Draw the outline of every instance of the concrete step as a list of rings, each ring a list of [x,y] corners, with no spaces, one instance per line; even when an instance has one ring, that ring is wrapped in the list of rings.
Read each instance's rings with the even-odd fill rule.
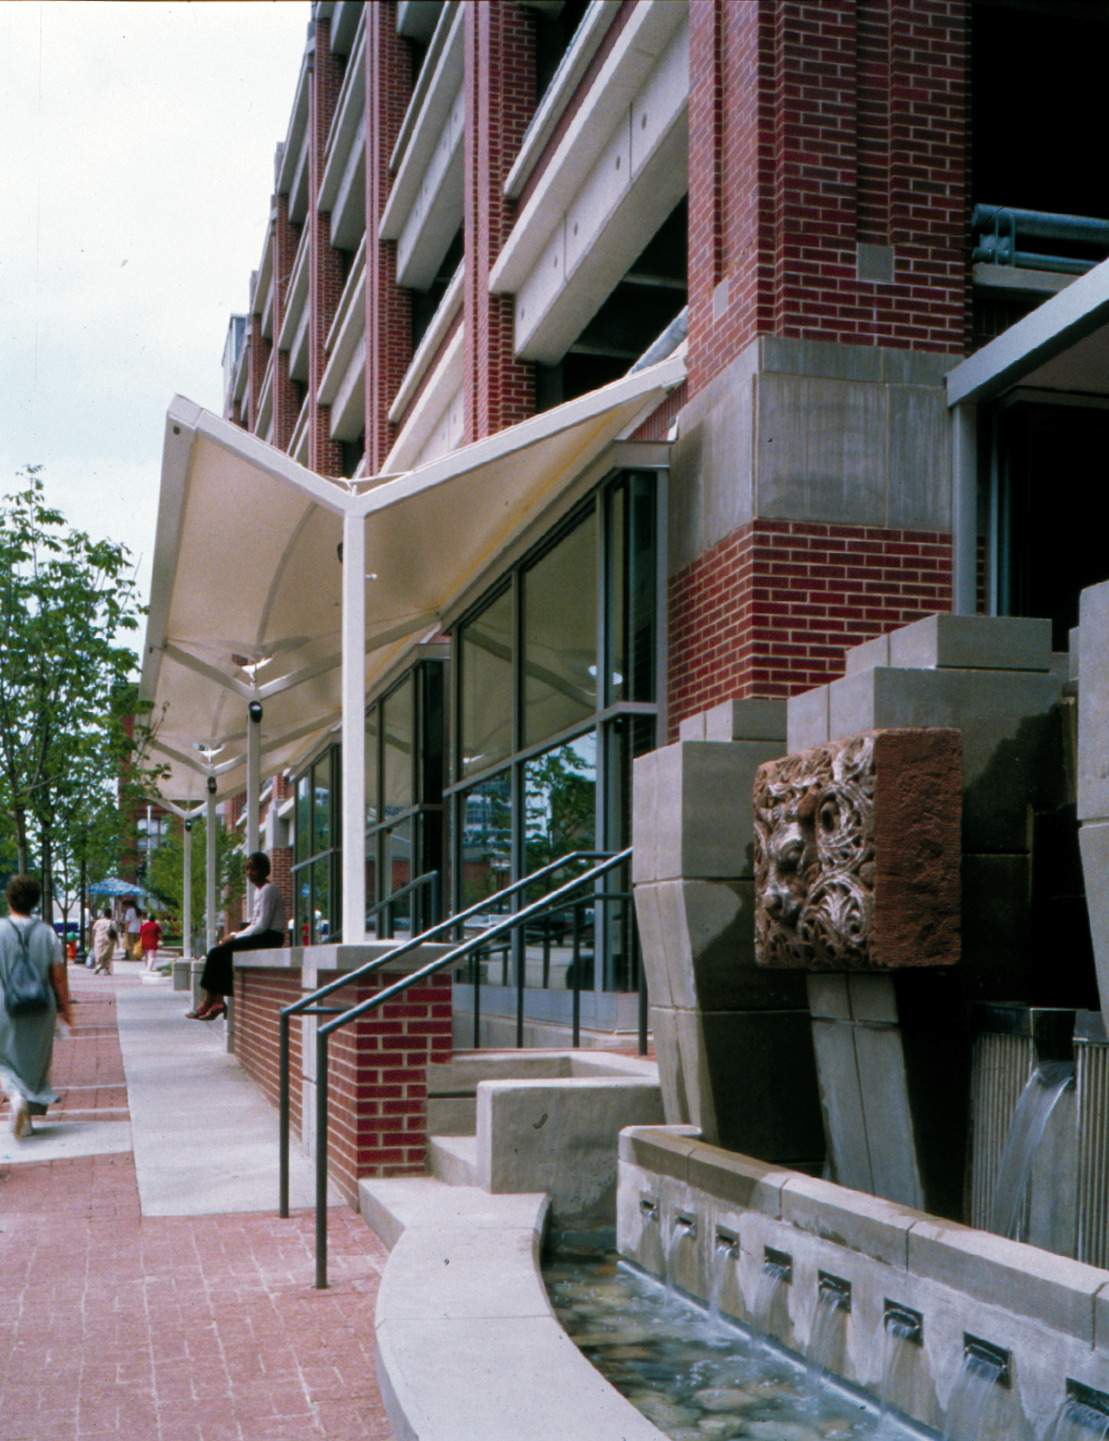
[[[567,1338],[554,1316],[537,1265],[547,1209],[546,1197],[537,1194],[491,1196],[475,1188],[447,1185],[429,1176],[360,1182],[360,1211],[391,1250],[376,1300],[376,1374],[397,1441],[571,1441],[665,1441],[664,1435],[608,1384]]]
[[[449,1185],[456,1186],[475,1186],[478,1172],[477,1155],[477,1141],[475,1135],[443,1136],[429,1136],[428,1145],[428,1163],[432,1176]]]

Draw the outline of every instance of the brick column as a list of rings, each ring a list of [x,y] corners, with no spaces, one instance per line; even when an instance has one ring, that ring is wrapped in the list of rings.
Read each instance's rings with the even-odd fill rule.
[[[308,386],[309,468],[323,475],[340,475],[342,470],[341,444],[330,437],[330,407],[319,404],[317,398],[327,360],[326,341],[341,298],[343,286],[342,260],[330,242],[330,213],[319,211],[317,204],[323,172],[325,149],[342,84],[343,66],[330,47],[330,20],[317,19],[314,23],[314,42],[309,80],[309,194],[308,198],[309,254],[309,377]]]
[[[512,226],[512,209],[503,196],[503,185],[535,107],[534,23],[521,5],[481,3],[466,6],[465,59],[466,127],[465,150],[465,439],[472,442],[529,417],[534,411],[534,374],[532,365],[517,361],[513,353],[513,297],[489,294],[489,273]]]
[[[966,327],[965,164],[967,26],[964,0],[939,0],[923,7],[912,0],[704,0],[690,7],[690,390],[693,395],[758,334],[941,351],[961,351]]]
[[[411,93],[411,62],[406,46],[397,33],[394,0],[381,0],[366,10],[366,220],[365,339],[366,359],[365,404],[366,467],[369,474],[379,471],[395,440],[395,427],[389,422],[388,411],[412,356],[409,294],[396,282],[396,243],[378,240],[379,227],[392,185],[389,162]]]
[[[273,341],[274,353],[272,389],[274,423],[273,443],[279,450],[287,449],[297,422],[301,404],[297,388],[290,375],[290,359],[288,351],[281,348],[278,343],[287,308],[286,300],[299,242],[300,230],[290,219],[288,194],[278,194],[275,199],[273,254]]]
[[[249,376],[247,402],[246,427],[252,433],[256,431],[258,419],[258,403],[272,347],[270,341],[262,336],[262,320],[260,312],[253,312],[250,317],[249,352],[248,358]]]

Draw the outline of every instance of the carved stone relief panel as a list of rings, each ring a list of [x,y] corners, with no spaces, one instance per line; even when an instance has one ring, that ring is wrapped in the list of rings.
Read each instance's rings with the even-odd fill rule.
[[[950,964],[959,959],[960,903],[961,735],[957,730],[932,728],[869,731],[760,766],[754,786],[756,900],[756,958],[762,966],[842,971]]]

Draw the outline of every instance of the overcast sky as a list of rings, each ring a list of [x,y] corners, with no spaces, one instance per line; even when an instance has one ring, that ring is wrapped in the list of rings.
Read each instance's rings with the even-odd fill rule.
[[[273,185],[275,146],[284,140],[310,16],[309,0],[131,0],[0,0],[0,497],[17,489],[17,471],[26,464],[41,464],[49,498],[77,528],[127,544],[135,555],[145,596],[149,589],[166,410],[175,392],[222,413],[222,353],[229,315],[247,310],[250,273],[260,262]]]

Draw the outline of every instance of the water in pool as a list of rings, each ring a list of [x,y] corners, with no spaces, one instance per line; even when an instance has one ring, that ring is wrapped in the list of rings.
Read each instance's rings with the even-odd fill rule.
[[[737,1325],[708,1317],[706,1312],[615,1256],[561,1254],[552,1255],[543,1265],[546,1284],[561,1325],[607,1380],[674,1441],[862,1441],[918,1441],[928,1433],[906,1424],[861,1395],[826,1377],[775,1345]]]

